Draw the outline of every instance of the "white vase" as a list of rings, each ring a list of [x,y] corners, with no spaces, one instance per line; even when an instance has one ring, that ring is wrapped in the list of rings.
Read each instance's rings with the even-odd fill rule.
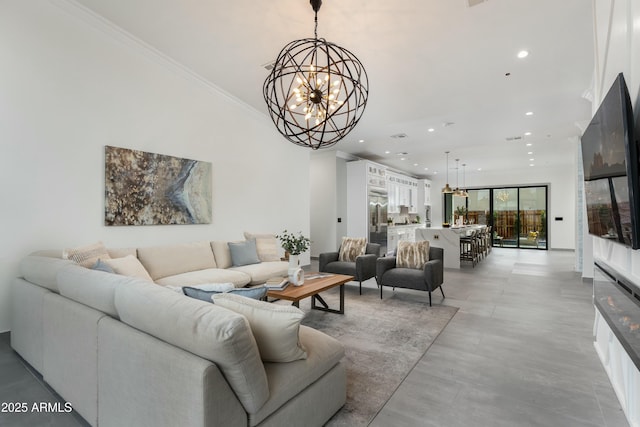
[[[298,269],[300,264],[299,255],[294,255],[290,254],[289,257],[289,264],[288,273],[290,277],[297,269]]]

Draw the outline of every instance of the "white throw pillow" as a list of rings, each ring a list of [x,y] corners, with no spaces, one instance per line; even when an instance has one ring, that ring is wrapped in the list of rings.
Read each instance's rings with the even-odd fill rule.
[[[253,334],[256,340],[262,360],[268,362],[289,362],[307,358],[306,352],[299,341],[299,331],[300,323],[305,314],[299,309],[292,306],[278,305],[241,296],[227,293],[213,295],[213,303],[245,316],[248,320]]]
[[[109,259],[103,259],[102,261],[113,269],[116,274],[139,278],[151,282],[153,281],[150,275],[138,259],[132,255],[121,258]]]
[[[274,234],[260,234],[245,232],[244,233],[246,240],[255,240],[258,257],[263,262],[267,262],[280,261],[278,240]]]

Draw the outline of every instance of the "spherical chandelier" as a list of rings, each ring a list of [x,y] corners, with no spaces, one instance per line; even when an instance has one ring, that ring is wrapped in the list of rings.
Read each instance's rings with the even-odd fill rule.
[[[348,50],[317,36],[317,14],[323,1],[309,0],[315,13],[315,37],[296,40],[286,45],[279,54],[272,69],[263,86],[263,94],[270,116],[279,132],[287,139],[295,144],[314,149],[325,148],[333,145],[346,136],[358,123],[366,106],[368,95],[368,80],[366,72],[360,61]]]

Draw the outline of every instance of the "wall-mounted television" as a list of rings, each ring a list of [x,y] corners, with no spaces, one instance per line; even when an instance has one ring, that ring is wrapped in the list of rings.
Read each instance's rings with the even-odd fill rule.
[[[639,165],[637,144],[633,130],[633,113],[629,93],[622,73],[620,73],[607,93],[581,139],[585,186],[585,197],[586,201],[589,233],[602,238],[614,240],[636,249],[640,247],[640,190],[638,176]]]

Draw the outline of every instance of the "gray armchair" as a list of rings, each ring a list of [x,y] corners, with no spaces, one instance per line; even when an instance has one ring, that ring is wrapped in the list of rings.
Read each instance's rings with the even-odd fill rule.
[[[383,286],[405,288],[428,291],[429,293],[429,304],[431,307],[431,292],[440,287],[444,299],[444,293],[442,289],[443,279],[443,262],[444,252],[443,248],[429,247],[429,261],[425,264],[423,269],[400,268],[396,268],[396,256],[378,258],[376,266],[376,279],[380,289],[380,296],[382,300]]]
[[[339,252],[333,252],[321,253],[319,256],[319,271],[337,274],[341,274],[354,276],[354,279],[359,282],[360,289],[359,290],[361,295],[361,288],[362,282],[376,276],[376,261],[379,256],[381,245],[374,243],[367,243],[365,254],[357,257],[355,262],[349,262],[339,261]]]

